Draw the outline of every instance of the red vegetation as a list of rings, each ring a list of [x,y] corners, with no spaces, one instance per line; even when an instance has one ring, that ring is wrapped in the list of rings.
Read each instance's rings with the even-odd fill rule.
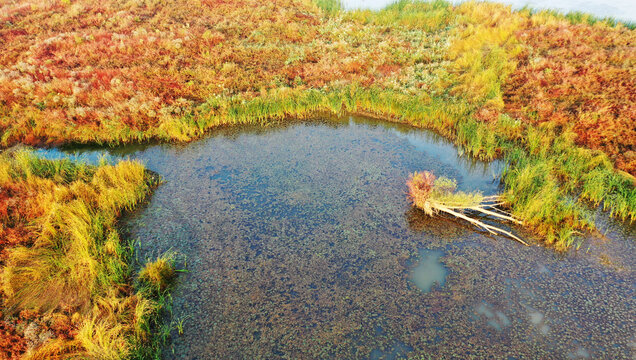
[[[28,191],[25,187],[20,184],[8,184],[0,187],[0,264],[4,263],[5,255],[5,249],[19,244],[24,244],[30,241],[35,236],[28,226],[29,221],[35,218],[39,215],[38,210],[30,206],[34,201],[33,197],[34,193]]]
[[[365,37],[366,48],[375,50],[366,54],[342,41],[342,34],[321,31],[325,23],[318,8],[309,3],[290,0],[262,1],[257,0],[192,2],[183,0],[153,4],[107,1],[96,6],[92,1],[80,0],[71,2],[41,2],[0,6],[0,14],[6,14],[0,25],[0,133],[4,133],[1,144],[5,146],[19,142],[36,145],[55,144],[70,140],[89,141],[94,133],[109,134],[125,128],[134,131],[145,131],[173,118],[178,118],[195,106],[214,96],[256,96],[264,90],[285,86],[298,87],[320,87],[336,82],[373,83],[377,77],[391,76],[396,69],[375,71],[376,67],[390,61],[395,47],[409,46],[408,42],[399,42],[391,35]],[[381,51],[376,48],[379,41],[387,42],[387,47]],[[342,30],[358,37],[355,28]]]
[[[432,172],[426,171],[422,171],[410,175],[407,181],[407,185],[409,192],[409,197],[414,204],[418,202],[422,203],[426,201],[430,195],[433,190],[435,183],[436,177]]]
[[[5,321],[0,321],[0,359],[19,359],[22,353],[26,352],[27,342],[25,338],[17,334],[15,326]]]
[[[4,263],[6,256],[5,250],[18,244],[26,242],[30,238],[25,221],[28,211],[27,200],[28,196],[24,191],[24,187],[8,185],[0,187],[0,265]],[[26,351],[27,344],[26,339],[17,333],[13,324],[4,320],[0,320],[0,359],[18,359],[22,353]],[[3,294],[0,290],[0,306],[3,302]],[[0,319],[2,314],[0,311]]]
[[[618,168],[636,175],[636,50],[634,44],[634,31],[622,27],[610,28],[605,26],[575,25],[563,22],[553,25],[534,26],[518,32],[518,38],[532,47],[520,56],[520,65],[510,77],[504,88],[506,111],[512,115],[533,124],[548,122],[562,126],[572,126],[578,136],[576,140],[579,144],[604,151],[614,160]]]
[[[0,265],[3,265],[7,257],[6,250],[17,245],[30,243],[36,235],[28,226],[29,222],[41,215],[38,208],[35,204],[35,191],[30,191],[28,187],[21,183],[6,183],[0,187]],[[12,321],[0,320],[0,353],[0,359],[17,359],[27,350],[27,339],[16,330],[16,324],[31,320],[33,314],[23,313]],[[4,301],[4,294],[0,290],[0,308]],[[2,315],[0,311],[0,319],[2,319]]]

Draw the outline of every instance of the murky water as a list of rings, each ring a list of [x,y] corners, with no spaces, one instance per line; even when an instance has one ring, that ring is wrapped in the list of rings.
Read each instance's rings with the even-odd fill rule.
[[[140,258],[150,258],[170,250],[187,260],[188,273],[181,273],[174,294],[174,316],[184,319],[183,335],[175,334],[165,357],[169,359],[394,359],[398,358],[595,359],[630,359],[636,357],[635,227],[615,223],[599,213],[599,226],[604,234],[588,235],[578,251],[562,254],[537,246],[525,247],[512,240],[476,232],[474,228],[445,217],[430,218],[408,205],[405,182],[409,172],[425,169],[458,180],[460,189],[497,193],[496,175],[502,164],[486,164],[459,157],[454,146],[430,133],[358,118],[301,123],[290,123],[283,127],[220,130],[203,140],[187,145],[161,145],[124,148],[110,154],[114,157],[127,156],[140,160],[166,180],[145,205],[126,219],[124,228],[140,241]],[[532,238],[519,229],[512,229],[526,239]],[[99,152],[85,152],[90,158]]]

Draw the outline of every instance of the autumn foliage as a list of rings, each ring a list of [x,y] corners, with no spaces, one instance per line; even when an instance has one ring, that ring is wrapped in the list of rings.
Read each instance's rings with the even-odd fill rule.
[[[577,136],[576,143],[595,149],[602,150],[614,160],[618,168],[636,175],[636,48],[634,44],[634,31],[623,27],[610,27],[603,25],[571,24],[564,21],[544,24],[534,23],[516,34],[518,39],[527,45],[527,49],[519,57],[519,66],[505,84],[505,110],[511,115],[534,125],[546,123],[562,127],[572,127]]]

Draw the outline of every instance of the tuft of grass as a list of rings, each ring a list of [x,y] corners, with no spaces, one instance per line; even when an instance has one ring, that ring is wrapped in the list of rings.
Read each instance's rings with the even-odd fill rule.
[[[338,13],[342,11],[343,9],[342,2],[339,0],[314,0],[315,5],[324,12],[329,15],[333,15]]]
[[[157,289],[159,291],[166,291],[173,282],[176,274],[174,264],[174,256],[171,254],[166,254],[151,262],[147,262],[139,274],[139,280],[147,285]]]
[[[427,170],[420,172],[416,172],[410,175],[407,184],[409,197],[414,205],[422,210],[430,216],[439,211],[436,206],[441,205],[452,208],[470,208],[479,206],[485,199],[480,192],[468,193],[456,191],[457,184],[455,180],[450,179],[443,177],[437,177]]]
[[[409,0],[398,0],[380,11],[356,10],[345,15],[358,22],[386,27],[393,27],[397,26],[409,29],[413,29],[422,30],[428,32],[436,32],[447,28],[452,25],[455,20],[456,15],[452,10],[452,6],[449,2],[442,0],[427,1]]]
[[[437,178],[429,171],[412,173],[407,182],[409,197],[414,206],[424,211],[427,215],[432,216],[438,213],[444,213],[466,221],[494,235],[503,234],[527,246],[528,244],[510,232],[482,221],[467,213],[486,215],[501,220],[511,221],[518,224],[524,223],[499,208],[503,204],[502,197],[497,195],[484,197],[480,192],[467,193],[456,190],[457,184],[455,180],[442,177]]]
[[[468,99],[477,106],[485,106],[497,109],[502,109],[504,104],[503,99],[502,84],[515,69],[517,65],[515,57],[520,53],[522,48],[514,33],[521,28],[524,19],[512,11],[510,6],[492,3],[465,2],[458,6],[456,10],[458,14],[458,26],[453,29],[455,38],[448,49],[448,58],[452,61],[451,69],[456,75],[456,85],[452,88],[452,92]]]

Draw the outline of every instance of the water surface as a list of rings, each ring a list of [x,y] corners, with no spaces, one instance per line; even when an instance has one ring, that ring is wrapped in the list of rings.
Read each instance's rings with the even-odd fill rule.
[[[510,239],[487,236],[466,225],[445,217],[429,218],[407,202],[405,182],[410,172],[423,169],[458,180],[459,188],[493,194],[501,190],[496,179],[502,164],[476,162],[459,156],[456,149],[446,141],[425,131],[356,118],[345,118],[258,128],[225,129],[212,133],[208,138],[186,145],[156,145],[117,149],[109,155],[115,158],[126,156],[140,160],[166,179],[147,203],[124,221],[125,230],[140,241],[139,255],[143,260],[171,250],[187,261],[188,273],[181,273],[174,294],[174,316],[185,319],[183,336],[175,333],[166,353],[166,359],[302,359],[493,358],[632,359],[636,354],[636,301],[634,295],[634,226],[616,223],[599,213],[599,226],[605,234],[587,235],[579,250],[564,255],[539,246],[525,247]],[[511,230],[532,242],[532,237],[515,227]],[[101,151],[83,151],[94,159]],[[61,154],[49,150],[48,157]]]

